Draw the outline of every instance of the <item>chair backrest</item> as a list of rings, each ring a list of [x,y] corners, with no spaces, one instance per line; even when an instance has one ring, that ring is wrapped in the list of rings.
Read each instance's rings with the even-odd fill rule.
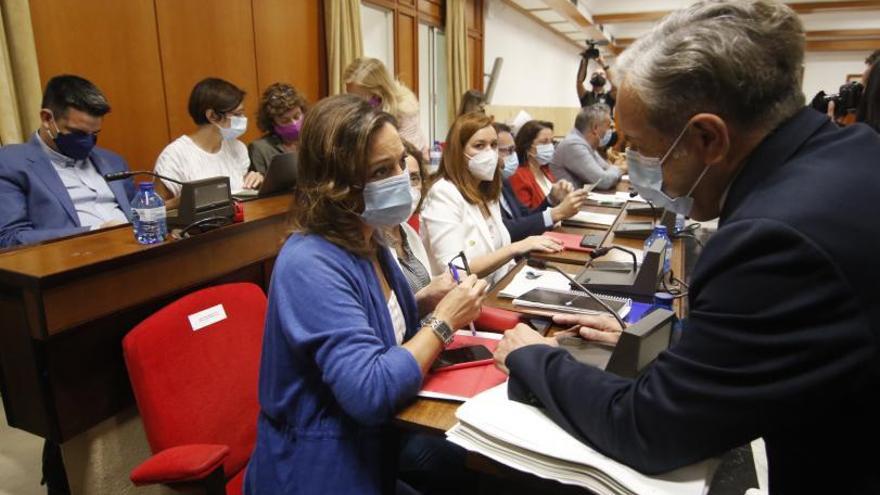
[[[224,465],[226,476],[232,476],[246,465],[255,443],[257,418],[259,410],[257,391],[262,336],[267,304],[265,294],[258,286],[248,283],[236,283],[207,288],[186,296],[160,310],[135,327],[123,340],[124,355],[131,382],[151,449],[155,453],[173,446],[197,443],[224,444],[230,447],[231,453]]]

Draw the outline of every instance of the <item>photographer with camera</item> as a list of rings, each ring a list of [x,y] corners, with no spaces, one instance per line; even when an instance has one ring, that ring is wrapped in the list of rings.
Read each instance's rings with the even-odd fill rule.
[[[827,114],[830,119],[841,127],[849,125],[856,121],[855,116],[857,110],[862,99],[864,87],[859,81],[851,81],[839,87],[838,93],[829,95],[822,91],[816,94],[810,104],[811,107],[819,112]]]
[[[581,60],[577,75],[576,88],[581,107],[584,108],[599,103],[604,103],[610,108],[613,116],[613,111],[616,100],[616,89],[612,83],[608,92],[605,91],[606,85],[609,81],[606,76],[608,70],[608,66],[595,44],[596,43],[588,41],[586,50],[581,53]],[[584,84],[590,60],[595,60],[602,69],[594,71],[590,79],[591,90],[589,92]]]

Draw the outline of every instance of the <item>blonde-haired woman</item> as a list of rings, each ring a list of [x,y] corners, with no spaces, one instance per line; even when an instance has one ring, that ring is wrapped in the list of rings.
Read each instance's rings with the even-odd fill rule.
[[[361,97],[369,101],[374,108],[384,111],[394,116],[398,123],[399,134],[402,139],[409,142],[415,146],[427,156],[428,142],[419,124],[419,103],[413,92],[404,85],[392,77],[384,64],[379,59],[363,57],[355,60],[347,67],[343,75],[347,92]]]

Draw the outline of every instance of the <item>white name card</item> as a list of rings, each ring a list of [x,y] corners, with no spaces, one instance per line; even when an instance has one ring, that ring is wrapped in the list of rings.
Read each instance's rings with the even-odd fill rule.
[[[227,315],[222,304],[220,304],[189,315],[188,318],[193,331],[197,331],[208,326],[226,319]]]

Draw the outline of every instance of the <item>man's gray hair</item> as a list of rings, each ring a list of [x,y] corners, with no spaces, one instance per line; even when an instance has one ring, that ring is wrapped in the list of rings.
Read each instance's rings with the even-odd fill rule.
[[[612,72],[618,87],[625,85],[646,105],[648,122],[658,130],[671,133],[684,126],[688,119],[700,112],[715,113],[734,125],[771,130],[805,106],[805,100],[801,87],[805,39],[802,23],[794,11],[780,2],[769,0],[711,0],[698,3],[668,15],[646,35],[641,37],[619,57]]]
[[[575,129],[582,133],[592,126],[603,122],[605,118],[610,118],[610,108],[607,104],[599,102],[583,108],[579,112],[576,117],[574,124]]]

